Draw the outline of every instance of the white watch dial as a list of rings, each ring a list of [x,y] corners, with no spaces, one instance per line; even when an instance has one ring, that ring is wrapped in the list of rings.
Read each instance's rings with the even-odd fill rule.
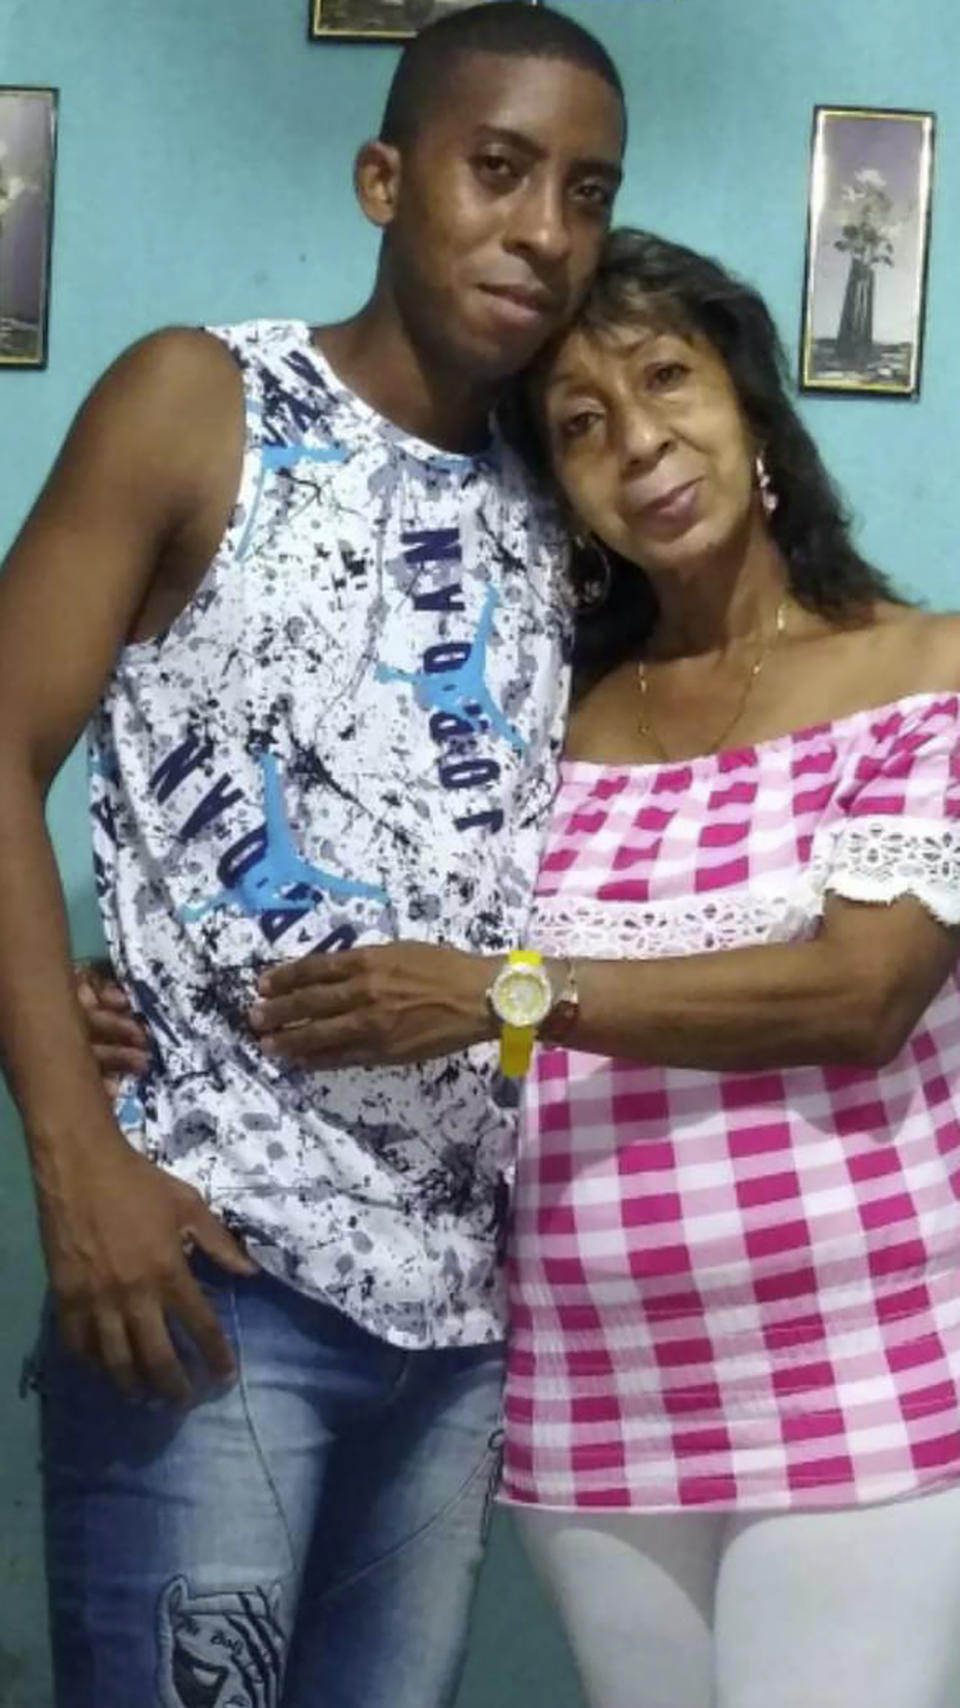
[[[516,1027],[538,1027],[546,1017],[552,1005],[552,992],[549,980],[541,968],[508,966],[499,974],[492,987],[491,996],[496,1013],[504,1023]]]

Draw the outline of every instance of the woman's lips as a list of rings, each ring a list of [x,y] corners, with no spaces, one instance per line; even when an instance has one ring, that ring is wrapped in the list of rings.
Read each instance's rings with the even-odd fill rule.
[[[696,478],[675,486],[658,498],[644,500],[641,490],[636,490],[632,496],[628,490],[628,507],[643,524],[672,529],[686,525],[693,520],[699,500],[700,479]]]

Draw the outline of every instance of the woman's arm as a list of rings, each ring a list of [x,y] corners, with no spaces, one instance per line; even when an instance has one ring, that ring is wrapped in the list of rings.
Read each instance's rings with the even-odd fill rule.
[[[670,1066],[733,1071],[812,1064],[880,1065],[900,1051],[960,954],[960,934],[939,924],[920,903],[907,898],[889,905],[866,905],[831,898],[818,937],[801,943],[747,948],[671,959],[575,962],[581,1004],[575,1022],[564,1028],[563,1042],[572,1048]],[[485,996],[500,959],[419,943],[404,943],[308,958],[268,972],[251,1019],[269,1054],[314,1067],[407,1062],[449,1054],[495,1036],[496,1028]],[[564,963],[549,964],[556,990],[563,984]],[[541,1036],[550,1041],[549,1020]]]
[[[833,898],[828,902],[820,934],[810,941],[640,962],[577,962],[581,1012],[563,1039],[572,1048],[671,1066],[732,1071],[820,1064],[883,1065],[901,1050],[960,954],[960,934],[941,925],[917,902],[907,899],[888,905],[864,905]]]

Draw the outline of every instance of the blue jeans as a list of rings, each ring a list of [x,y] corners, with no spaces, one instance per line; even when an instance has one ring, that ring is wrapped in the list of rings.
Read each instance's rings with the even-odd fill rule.
[[[41,1398],[47,1558],[58,1708],[446,1708],[456,1694],[498,1465],[502,1348],[493,1346],[406,1353],[375,1339],[335,1311],[265,1276],[234,1281],[201,1260],[196,1271],[234,1346],[241,1376],[233,1388],[208,1394],[186,1414],[125,1401],[101,1375],[74,1362],[49,1324],[35,1366]]]

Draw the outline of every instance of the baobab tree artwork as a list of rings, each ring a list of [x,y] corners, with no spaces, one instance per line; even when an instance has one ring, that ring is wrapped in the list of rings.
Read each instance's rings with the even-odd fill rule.
[[[819,108],[815,111],[805,297],[801,347],[800,381],[802,389],[915,396],[919,388],[935,120],[926,113]]]
[[[860,368],[872,361],[876,345],[874,334],[875,280],[877,268],[894,266],[894,244],[897,228],[893,202],[881,173],[874,168],[866,167],[855,173],[854,182],[843,186],[841,212],[844,223],[833,247],[849,256],[849,268],[835,345],[836,355],[846,367]]]

